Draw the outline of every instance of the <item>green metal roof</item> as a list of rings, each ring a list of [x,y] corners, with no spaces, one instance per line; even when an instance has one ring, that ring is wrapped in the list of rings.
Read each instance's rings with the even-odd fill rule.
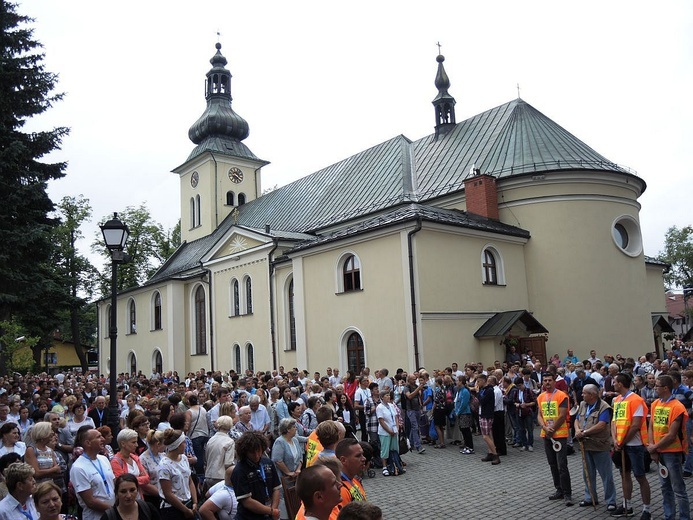
[[[542,172],[585,170],[626,175],[638,180],[644,190],[646,184],[627,169],[608,160],[527,103],[518,98],[456,124],[450,131],[440,136],[432,134],[413,142],[401,135],[395,137],[275,190],[244,205],[239,208],[238,225],[262,230],[267,224],[273,230],[318,236],[352,224],[355,219],[371,218],[405,203],[417,203],[432,206],[436,198],[463,191],[463,183],[472,167],[502,179],[511,176]],[[229,215],[210,236],[182,246],[185,251],[178,252],[154,277],[161,279],[197,264],[199,260],[235,223]],[[251,157],[249,151],[237,150],[230,155]]]

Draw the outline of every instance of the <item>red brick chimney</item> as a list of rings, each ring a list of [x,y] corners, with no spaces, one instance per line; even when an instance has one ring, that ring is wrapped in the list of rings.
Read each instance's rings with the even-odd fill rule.
[[[464,180],[466,203],[466,210],[467,212],[491,219],[499,220],[499,216],[496,183],[495,179],[492,175],[476,173],[476,174]],[[480,172],[476,168],[473,172]]]

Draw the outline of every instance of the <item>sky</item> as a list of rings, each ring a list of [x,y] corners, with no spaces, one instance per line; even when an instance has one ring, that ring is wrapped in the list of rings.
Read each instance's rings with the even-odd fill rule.
[[[402,133],[413,141],[433,132],[435,123],[432,103],[439,41],[455,99],[457,122],[516,98],[519,90],[523,99],[613,162],[633,169],[647,184],[640,215],[645,254],[655,257],[662,249],[667,228],[693,224],[690,207],[693,190],[693,3],[688,0],[659,2],[627,1],[408,1],[179,1],[19,0],[19,12],[35,18],[33,35],[44,45],[46,69],[59,75],[57,91],[66,93],[64,100],[26,126],[34,131],[62,125],[72,128],[61,149],[46,160],[68,160],[67,176],[50,184],[49,194],[56,203],[64,196],[83,194],[93,206],[93,220],[85,228],[84,253],[98,233],[98,221],[118,210],[144,203],[164,228],[173,228],[179,217],[179,178],[170,171],[183,163],[194,146],[186,134],[205,109],[204,82],[218,40],[232,76],[233,109],[250,124],[250,135],[244,142],[260,158],[271,162],[263,170],[262,188],[283,185]]]

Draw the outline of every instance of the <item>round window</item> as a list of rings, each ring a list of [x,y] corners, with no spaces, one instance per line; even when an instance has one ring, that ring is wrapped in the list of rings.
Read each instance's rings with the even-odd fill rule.
[[[613,237],[617,245],[622,249],[626,249],[628,245],[628,234],[624,226],[620,223],[616,223],[613,228]]]
[[[639,225],[636,219],[629,215],[624,215],[617,218],[612,224],[611,234],[615,245],[625,254],[632,257],[638,257],[642,252],[642,244]]]

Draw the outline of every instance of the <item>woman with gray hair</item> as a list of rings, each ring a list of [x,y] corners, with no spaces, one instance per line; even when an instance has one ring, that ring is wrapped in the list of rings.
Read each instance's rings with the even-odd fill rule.
[[[231,466],[235,464],[235,440],[228,434],[233,426],[233,418],[222,414],[217,420],[217,432],[212,436],[207,444],[205,451],[206,457],[205,484],[208,488],[224,480],[225,471]]]
[[[302,462],[302,451],[298,439],[296,438],[297,428],[296,420],[292,418],[284,418],[279,423],[279,436],[274,443],[272,451],[272,459],[279,473],[280,477],[285,476],[296,478],[300,473]],[[280,495],[280,500],[279,507],[281,519],[288,519],[289,517],[284,500],[282,488]]]
[[[158,492],[157,488],[150,484],[150,478],[148,473],[135,453],[137,449],[139,436],[137,431],[127,428],[120,431],[117,437],[117,440],[120,451],[114,455],[110,462],[114,475],[116,478],[125,473],[133,474],[137,479],[140,491],[149,494]]]

